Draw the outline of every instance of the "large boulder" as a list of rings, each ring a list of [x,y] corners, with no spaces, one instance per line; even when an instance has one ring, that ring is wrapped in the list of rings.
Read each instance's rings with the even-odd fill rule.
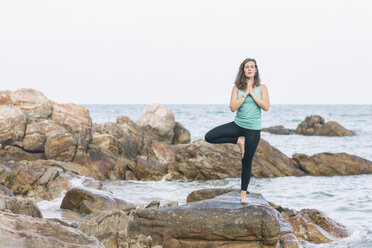
[[[162,105],[158,104],[152,104],[147,106],[138,119],[136,123],[140,128],[144,130],[145,134],[152,139],[165,142],[171,144],[173,139],[174,133],[175,121],[173,112],[168,108]]]
[[[316,176],[327,175],[349,175],[364,174],[368,174],[372,173],[372,161],[367,160],[354,155],[350,155],[346,153],[321,153],[310,156],[303,154],[294,154],[290,162],[302,170],[307,174]]]
[[[318,115],[312,115],[306,117],[305,120],[298,125],[295,131],[296,134],[311,135],[334,136],[354,136],[355,134],[353,131],[345,129],[345,128],[336,122],[332,121],[330,121],[326,123],[325,122],[324,118]]]
[[[201,139],[187,145],[175,145],[175,162],[169,164],[168,168],[168,172],[166,176],[167,180],[210,180],[221,179],[229,177],[235,177],[239,175],[241,170],[239,155],[239,149],[236,145],[230,144],[210,144]]]
[[[53,248],[57,247],[72,248],[80,247],[93,248],[95,247],[100,248],[105,248],[95,237],[87,235],[77,229],[65,226],[50,220],[39,218],[34,218],[29,216],[3,212],[0,211],[0,238],[2,247],[34,248]]]
[[[62,162],[50,160],[38,160],[34,161],[8,162],[0,163],[0,183],[12,190],[15,196],[27,197],[36,202],[43,200],[51,200],[60,196],[63,191],[71,189],[74,186],[70,183],[74,180],[81,181],[83,185],[98,189],[104,189],[103,184],[90,178],[86,178],[78,175],[76,171],[70,169]]]
[[[263,139],[261,139],[258,146],[252,162],[252,175],[256,177],[275,177],[282,176],[303,175],[305,174],[301,169],[295,166],[291,163],[291,159],[275,147],[271,146],[268,142]]]
[[[113,209],[126,210],[135,209],[136,206],[125,201],[117,198],[113,195],[107,192],[97,190],[89,188],[75,187],[67,192],[61,204],[60,209],[67,209],[78,212],[82,214],[89,214],[93,212],[100,211],[108,211]]]
[[[298,243],[291,227],[280,215],[275,209],[270,206],[260,194],[248,194],[247,197],[249,204],[240,204],[240,194],[236,192],[231,192],[212,199],[189,203],[185,205],[166,208],[146,209],[138,209],[133,212],[133,218],[128,225],[128,232],[129,236],[134,236],[140,234],[151,236],[154,244],[160,244],[165,248],[170,247],[174,248],[183,247],[196,247],[200,248],[207,247],[273,247],[298,247]],[[281,242],[288,242],[288,245]]]
[[[169,161],[167,179],[170,180],[208,180],[221,179],[229,177],[235,177],[240,176],[241,170],[241,166],[240,151],[237,145],[231,144],[211,144],[200,139],[188,145],[175,145],[175,162]],[[284,154],[264,140],[261,139],[252,163],[252,175],[256,177],[271,177],[278,176],[303,175],[304,172],[291,164],[291,160]]]

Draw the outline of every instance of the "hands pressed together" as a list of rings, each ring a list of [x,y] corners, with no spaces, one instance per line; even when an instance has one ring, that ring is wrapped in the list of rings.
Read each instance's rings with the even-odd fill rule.
[[[248,80],[248,85],[244,95],[246,98],[248,95],[252,95],[253,93],[253,88],[252,88],[254,81],[252,80]]]

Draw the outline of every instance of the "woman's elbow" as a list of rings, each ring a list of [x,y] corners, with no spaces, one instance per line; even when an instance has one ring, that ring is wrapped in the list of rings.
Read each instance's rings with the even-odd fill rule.
[[[265,111],[268,111],[270,107],[270,104],[269,104],[263,107],[264,112]]]
[[[231,104],[230,106],[230,110],[233,112],[237,111],[236,110]]]

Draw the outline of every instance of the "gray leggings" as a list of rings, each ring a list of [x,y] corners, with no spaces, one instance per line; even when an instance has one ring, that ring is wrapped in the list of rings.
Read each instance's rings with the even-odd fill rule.
[[[236,144],[239,136],[245,136],[245,151],[244,156],[242,160],[241,185],[241,190],[247,190],[251,175],[253,157],[256,151],[258,144],[260,140],[260,130],[253,130],[244,128],[239,126],[233,121],[228,123],[218,126],[212,129],[205,134],[205,140],[210,143],[220,144],[221,143],[229,143]]]

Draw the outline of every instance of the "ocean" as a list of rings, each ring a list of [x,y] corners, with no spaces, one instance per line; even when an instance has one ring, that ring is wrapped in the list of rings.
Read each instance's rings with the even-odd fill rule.
[[[305,208],[315,208],[321,211],[334,220],[348,227],[352,234],[347,238],[338,240],[332,243],[318,244],[307,242],[300,244],[305,248],[336,248],[345,247],[372,248],[372,174],[367,175],[335,176],[295,176],[272,178],[252,178],[247,191],[262,194],[265,199],[281,206],[297,210]],[[325,152],[344,152],[367,159],[372,161],[372,105],[271,105],[269,112],[262,111],[262,127],[268,127],[278,125],[293,129],[309,115],[321,115],[326,121],[336,121],[346,128],[356,132],[357,136],[349,137],[334,137],[291,135],[276,135],[262,132],[261,137],[290,157],[295,153],[301,153],[309,155]],[[161,205],[171,201],[177,201],[181,204],[185,204],[186,196],[194,190],[210,188],[240,188],[240,178],[229,178],[221,180],[182,182],[178,181],[152,181],[148,182],[136,181],[105,181],[104,184],[118,197],[130,202],[141,205],[146,205],[153,200],[159,200]],[[191,134],[191,141],[203,138],[205,133],[213,127],[232,121],[235,114],[231,112],[227,104],[190,104],[186,105],[176,104],[163,104],[174,112],[176,121],[180,122]],[[98,105],[88,104],[83,106],[88,108],[94,123],[115,122],[117,115],[128,115],[133,121],[137,120],[147,105]],[[52,201],[43,201],[38,203],[45,217],[55,217],[62,218],[59,207],[64,195]],[[81,182],[72,182],[79,186]]]

